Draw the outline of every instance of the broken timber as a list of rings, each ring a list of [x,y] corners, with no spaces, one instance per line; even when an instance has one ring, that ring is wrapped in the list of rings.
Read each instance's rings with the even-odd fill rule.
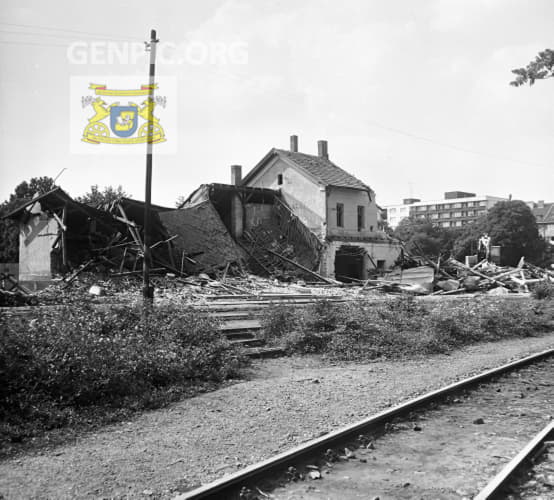
[[[312,276],[329,284],[335,284],[335,282],[322,276],[315,272],[310,270],[298,263],[268,248],[264,248],[264,250],[281,259],[304,271]]]

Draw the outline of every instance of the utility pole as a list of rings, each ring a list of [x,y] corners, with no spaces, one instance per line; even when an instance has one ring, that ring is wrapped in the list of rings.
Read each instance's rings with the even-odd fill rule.
[[[151,258],[150,239],[150,219],[151,197],[152,173],[153,133],[153,111],[151,111],[148,116],[147,146],[146,165],[145,197],[143,235],[143,299],[145,303],[153,301],[154,292],[153,288],[150,284],[150,262]],[[150,42],[146,44],[146,50],[150,52],[149,77],[149,87],[148,100],[154,102],[155,70],[156,44],[160,41],[156,37],[156,30],[151,30],[151,35]]]

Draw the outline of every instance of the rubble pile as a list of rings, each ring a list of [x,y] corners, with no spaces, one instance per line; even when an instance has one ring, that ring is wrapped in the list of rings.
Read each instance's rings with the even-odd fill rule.
[[[390,273],[381,278],[367,280],[363,285],[363,290],[377,290],[390,293],[406,293],[440,295],[449,295],[463,293],[487,293],[493,295],[502,295],[510,293],[529,293],[538,283],[554,283],[554,272],[528,263],[522,257],[517,267],[499,266],[485,259],[472,267],[451,258],[442,263],[434,263],[428,260],[428,265],[405,269]]]
[[[470,267],[454,259],[449,259],[445,264],[446,271],[451,277],[444,276],[436,282],[437,291],[433,294],[438,295],[466,292],[486,292],[493,295],[501,295],[511,293],[528,293],[539,283],[554,283],[554,272],[541,268],[529,263],[522,257],[516,267],[500,266],[486,260],[483,260],[474,266]]]

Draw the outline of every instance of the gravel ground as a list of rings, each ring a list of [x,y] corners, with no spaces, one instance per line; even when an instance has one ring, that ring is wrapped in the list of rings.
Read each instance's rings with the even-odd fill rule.
[[[406,399],[514,358],[554,346],[554,333],[542,337],[512,340],[472,346],[448,355],[440,355],[405,361],[381,361],[365,364],[330,365],[317,357],[282,358],[257,362],[252,368],[249,380],[175,404],[168,408],[143,414],[130,422],[108,427],[96,433],[82,436],[73,443],[13,458],[0,463],[0,498],[95,498],[102,497],[135,498],[140,497],[171,498],[175,493],[212,480],[348,423],[353,422]]]

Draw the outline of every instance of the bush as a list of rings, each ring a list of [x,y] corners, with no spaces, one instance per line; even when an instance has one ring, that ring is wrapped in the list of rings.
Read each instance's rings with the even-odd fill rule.
[[[153,308],[146,316],[140,306],[100,311],[87,306],[73,307],[47,315],[39,315],[32,319],[3,322],[0,350],[0,422],[9,432],[33,419],[42,423],[42,428],[52,428],[69,422],[79,410],[88,407],[101,407],[141,409],[160,405],[175,398],[199,382],[220,382],[227,378],[238,375],[245,358],[218,331],[213,320],[200,316],[194,310],[169,306]]]
[[[298,310],[290,306],[279,304],[272,304],[261,314],[261,324],[265,342],[274,343],[279,341],[289,334],[300,328],[302,317]]]
[[[494,341],[502,338],[531,336],[547,328],[547,318],[539,314],[532,302],[485,298],[460,302],[442,301],[427,307],[412,296],[402,296],[377,303],[362,301],[343,305],[333,310],[328,305],[319,305],[303,310],[280,309],[275,318],[281,322],[286,315],[287,319],[278,325],[271,325],[271,314],[265,318],[266,331],[274,332],[280,327],[279,334],[272,338],[278,340],[288,353],[321,353],[333,360],[362,361],[383,357],[397,358],[401,357],[446,352],[452,349],[481,341]]]
[[[541,281],[543,282],[536,283],[532,290],[532,297],[538,300],[550,299],[554,298],[554,285],[549,281]]]

